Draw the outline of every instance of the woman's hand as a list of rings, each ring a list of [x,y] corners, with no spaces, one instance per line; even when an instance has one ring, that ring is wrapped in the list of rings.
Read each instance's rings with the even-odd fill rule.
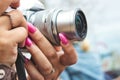
[[[49,42],[39,31],[39,30],[35,28],[30,26],[31,25],[30,23],[28,27],[29,35],[33,41],[33,43],[28,37],[26,41],[26,46],[27,48],[30,52],[32,56],[34,63],[26,59],[26,61],[25,66],[28,72],[31,79],[34,80],[46,80],[57,79],[59,75],[67,66],[75,63],[77,59],[76,53],[72,45],[64,36],[60,34],[61,44],[63,51],[58,52]],[[11,16],[10,17],[6,16],[1,16],[0,19],[0,55],[3,55],[1,56],[0,57],[0,63],[7,64],[5,65],[11,66],[15,63],[17,56],[17,48],[19,43],[23,43],[28,33],[27,32],[27,26],[26,21],[20,11],[16,10],[6,13]],[[10,29],[13,28],[15,29]],[[12,23],[12,27],[11,25]]]
[[[53,47],[45,37],[41,34],[39,30],[32,25],[30,24],[28,24],[28,27],[29,35],[31,38],[33,40],[30,40],[30,38],[27,38],[26,41],[26,46],[27,48],[30,52],[31,53],[33,62],[27,59],[26,58],[25,65],[25,66],[28,72],[30,79],[31,80],[56,80],[60,74],[66,67],[75,63],[76,63],[77,59],[76,51],[75,50],[71,43],[67,40],[63,34],[59,34],[59,36],[61,40],[61,46],[63,50],[64,51],[59,51],[59,52]]]
[[[0,27],[1,25],[0,30],[0,63],[7,64],[5,65],[11,66],[15,63],[17,56],[17,51],[18,45],[19,43],[23,43],[26,38],[28,33],[27,32],[27,28],[26,30],[27,24],[26,22],[25,22],[23,17],[20,11],[16,10],[13,11],[7,14],[11,16],[10,17],[5,15],[1,16],[0,19]],[[13,28],[15,29],[10,29]],[[17,13],[17,17],[16,15]]]

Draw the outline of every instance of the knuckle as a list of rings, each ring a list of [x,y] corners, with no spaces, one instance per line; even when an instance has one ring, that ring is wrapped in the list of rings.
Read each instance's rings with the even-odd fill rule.
[[[41,53],[42,52],[38,49],[33,49],[32,47],[31,52],[32,57],[33,56],[37,56],[35,55]],[[37,48],[36,46],[35,48]],[[33,45],[34,45],[34,44],[33,43]]]
[[[7,14],[10,14],[13,18],[13,15],[15,19],[20,18],[20,20],[22,16],[23,18],[23,15],[21,11],[19,10],[14,10],[9,13]]]
[[[18,29],[20,30],[18,30],[22,35],[23,33],[23,35],[25,39],[28,35],[27,31],[24,27],[19,27]]]
[[[42,42],[44,40],[44,36],[40,33],[39,35],[38,32],[35,36],[36,40],[37,43]]]
[[[44,37],[36,37],[36,43],[39,42],[41,42],[43,38]]]
[[[77,59],[75,59],[71,61],[70,65],[75,64],[77,61]]]
[[[49,59],[56,59],[57,57],[57,56],[53,50],[53,52],[51,51],[52,52],[47,54],[47,55]]]
[[[78,60],[78,59],[77,55],[73,55],[71,58],[70,63],[70,65],[75,64]]]
[[[11,11],[11,12],[7,14],[10,14],[12,23],[13,25],[13,27],[19,26],[22,22],[24,18],[24,17],[21,11],[17,10],[13,10],[15,11]]]
[[[52,69],[52,67],[51,66],[47,66],[45,67],[44,68],[44,73],[42,74],[46,75],[50,73]]]
[[[13,12],[18,15],[23,16],[21,11],[19,10],[14,10]]]
[[[69,48],[68,48],[66,52],[67,56],[70,60],[68,61],[70,61],[70,65],[75,64],[76,63],[78,59],[76,50],[72,47],[71,47]]]
[[[22,30],[21,31],[25,34],[23,35],[27,35],[28,34],[26,29],[23,27],[21,27]]]

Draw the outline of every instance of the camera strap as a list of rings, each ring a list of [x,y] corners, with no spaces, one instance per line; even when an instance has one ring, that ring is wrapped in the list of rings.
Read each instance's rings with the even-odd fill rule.
[[[17,60],[15,64],[16,64],[16,66],[18,77],[19,80],[27,80],[25,72],[24,63],[24,58],[20,49],[18,47],[18,55]]]

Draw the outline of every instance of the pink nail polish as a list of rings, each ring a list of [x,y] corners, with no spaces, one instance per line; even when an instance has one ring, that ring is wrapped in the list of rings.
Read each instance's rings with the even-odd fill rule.
[[[27,23],[28,27],[28,31],[32,33],[34,33],[36,30],[35,26],[30,23]]]
[[[59,33],[59,37],[63,44],[66,45],[68,44],[68,41],[66,37],[61,33]]]
[[[25,45],[29,47],[32,45],[32,40],[31,42],[30,38],[26,38]]]

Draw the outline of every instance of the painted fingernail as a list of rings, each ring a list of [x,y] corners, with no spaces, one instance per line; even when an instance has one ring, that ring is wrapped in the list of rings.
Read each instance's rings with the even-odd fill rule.
[[[61,33],[59,33],[59,37],[63,44],[66,45],[68,44],[68,41],[66,37]]]
[[[31,33],[34,33],[36,30],[35,26],[30,23],[27,23],[28,27],[28,31]]]
[[[32,42],[30,38],[26,38],[25,45],[29,47],[32,45]]]

